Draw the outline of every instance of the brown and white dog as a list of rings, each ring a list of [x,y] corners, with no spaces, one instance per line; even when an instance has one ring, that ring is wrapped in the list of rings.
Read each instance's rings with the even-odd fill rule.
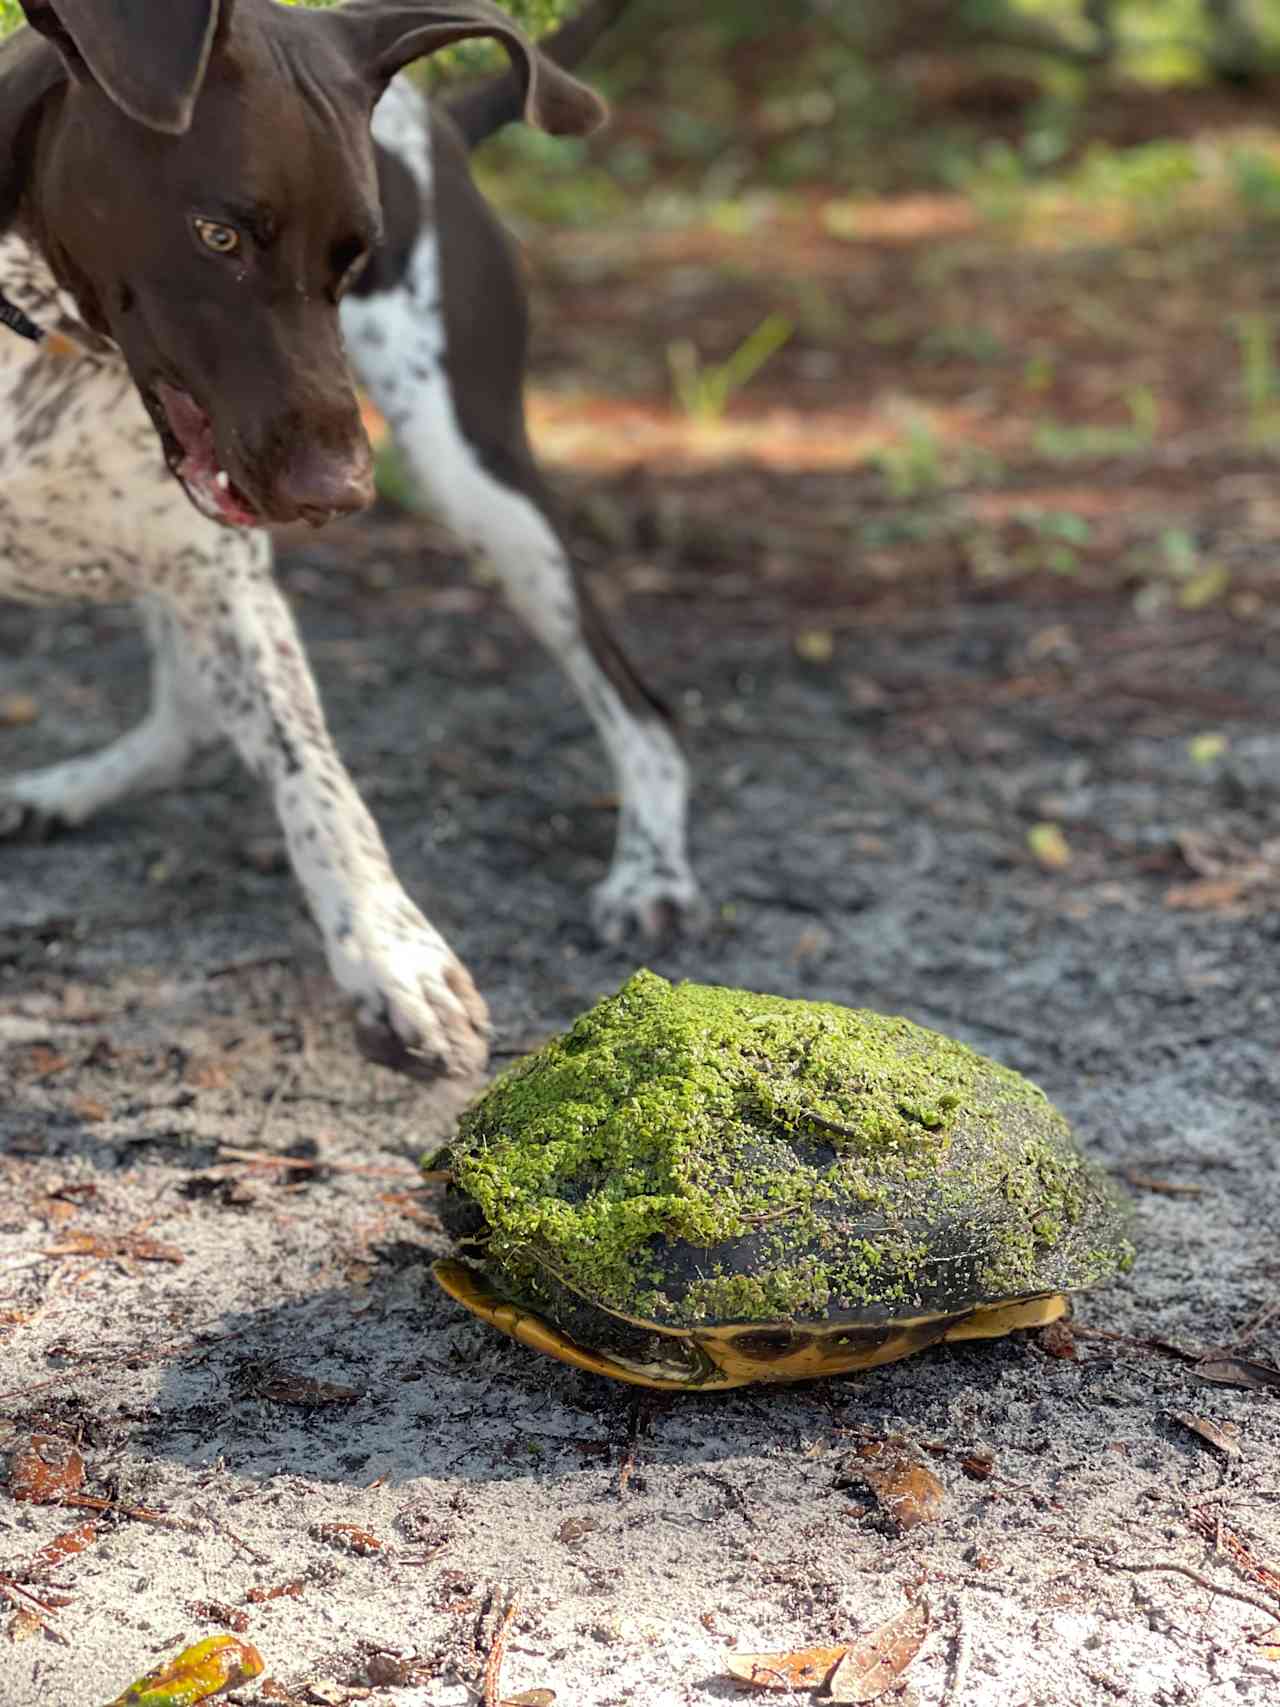
[[[666,721],[586,602],[526,442],[522,403],[526,305],[507,239],[472,183],[460,131],[396,74],[407,63],[467,36],[495,36],[514,66],[489,103],[495,121],[518,114],[557,133],[588,130],[603,114],[597,98],[547,58],[490,0],[358,0],[321,12],[245,0],[25,0],[30,24],[0,46],[0,292],[10,330],[0,327],[0,594],[27,601],[139,600],[153,645],[153,696],[144,722],[94,755],[0,780],[0,836],[75,826],[122,797],[175,784],[199,747],[225,737],[271,790],[293,864],[337,982],[355,1004],[359,1041],[373,1058],[423,1074],[474,1072],[486,1059],[487,1010],[462,964],[400,886],[379,833],[335,751],[293,620],[273,581],[270,525],[351,513],[372,498],[372,467],[354,390],[357,377],[385,417],[424,495],[467,548],[488,558],[519,614],[564,667],[611,754],[622,808],[613,865],[591,898],[595,926],[610,941],[698,924],[704,908],[685,851],[687,768]]]

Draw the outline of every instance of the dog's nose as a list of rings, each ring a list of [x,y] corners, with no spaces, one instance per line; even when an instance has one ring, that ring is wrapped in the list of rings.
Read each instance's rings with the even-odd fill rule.
[[[360,452],[308,451],[295,456],[283,472],[277,486],[277,497],[280,507],[317,526],[337,517],[363,509],[373,501],[375,491],[372,459],[367,450]]]

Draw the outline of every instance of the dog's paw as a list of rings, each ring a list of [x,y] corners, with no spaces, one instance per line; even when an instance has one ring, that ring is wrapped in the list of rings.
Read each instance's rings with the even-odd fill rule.
[[[423,978],[417,988],[401,988],[385,992],[378,1003],[360,1003],[356,1018],[356,1043],[370,1061],[423,1080],[480,1076],[488,1062],[490,1026],[487,1007],[462,965],[454,959],[443,973],[443,990],[435,978]]]
[[[394,904],[375,910],[370,921],[342,933],[330,948],[330,962],[339,986],[355,999],[357,1044],[368,1059],[421,1079],[460,1078],[481,1074],[488,1060],[489,1019],[487,1007],[465,968],[430,924],[402,895]]]
[[[44,843],[68,827],[60,813],[46,809],[36,802],[24,799],[20,794],[0,785],[0,841]]]
[[[624,868],[615,870],[591,892],[591,921],[599,940],[610,946],[619,946],[633,939],[656,944],[679,937],[694,938],[705,934],[711,922],[711,910],[690,872],[642,874]]]

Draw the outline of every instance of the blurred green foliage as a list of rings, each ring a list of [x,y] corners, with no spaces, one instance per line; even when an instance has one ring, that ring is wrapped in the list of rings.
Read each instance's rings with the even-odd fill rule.
[[[589,61],[589,79],[613,101],[619,120],[595,139],[554,143],[514,126],[481,157],[486,186],[512,215],[587,226],[630,212],[659,227],[705,218],[748,225],[768,198],[813,188],[850,199],[931,187],[968,193],[991,217],[1021,219],[1029,192],[1072,173],[1076,193],[1127,200],[1151,222],[1193,198],[1207,168],[1181,124],[1166,130],[1165,92],[1254,85],[1265,95],[1268,76],[1280,76],[1280,0],[891,0],[665,0],[633,0]],[[1256,221],[1280,218],[1280,152],[1246,143],[1230,167],[1236,199]]]

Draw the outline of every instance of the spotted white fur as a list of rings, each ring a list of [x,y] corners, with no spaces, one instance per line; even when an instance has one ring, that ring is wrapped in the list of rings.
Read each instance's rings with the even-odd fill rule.
[[[470,1072],[485,1059],[486,1010],[462,964],[401,889],[377,829],[334,749],[293,620],[272,579],[272,547],[267,533],[224,529],[199,515],[166,469],[153,427],[115,348],[80,325],[35,250],[13,233],[0,238],[0,290],[38,324],[73,339],[78,353],[53,355],[0,329],[0,594],[33,602],[138,599],[145,607],[153,653],[153,699],[139,727],[93,755],[0,781],[0,836],[33,826],[77,825],[116,800],[176,783],[195,750],[224,736],[271,789],[292,862],[339,986],[354,1000],[362,1043],[377,1058],[427,1071]],[[685,853],[686,767],[665,724],[632,711],[598,661],[582,630],[570,565],[554,530],[535,504],[488,474],[459,427],[446,370],[437,234],[426,218],[406,276],[389,292],[343,303],[343,321],[356,370],[384,414],[424,492],[467,547],[488,557],[518,613],[563,666],[600,731],[615,767],[621,807],[614,864],[592,899],[595,923],[609,940],[696,916],[702,905]],[[431,151],[424,107],[407,85],[393,84],[375,114],[375,135],[411,168],[429,206]]]
[[[401,288],[380,297],[346,300],[342,317],[356,372],[392,429],[404,459],[429,502],[464,545],[491,565],[517,614],[564,669],[601,735],[615,771],[620,801],[619,829],[611,870],[592,895],[592,920],[604,940],[618,942],[638,926],[644,935],[659,934],[668,915],[695,917],[703,906],[685,849],[688,778],[685,760],[666,723],[634,714],[605,672],[582,632],[571,565],[558,535],[533,501],[490,475],[460,430],[444,363],[445,344],[439,252],[434,228],[425,224]],[[432,174],[430,138],[422,103],[407,83],[392,84],[373,116],[374,138],[408,165],[418,182],[424,205],[430,205]]]

